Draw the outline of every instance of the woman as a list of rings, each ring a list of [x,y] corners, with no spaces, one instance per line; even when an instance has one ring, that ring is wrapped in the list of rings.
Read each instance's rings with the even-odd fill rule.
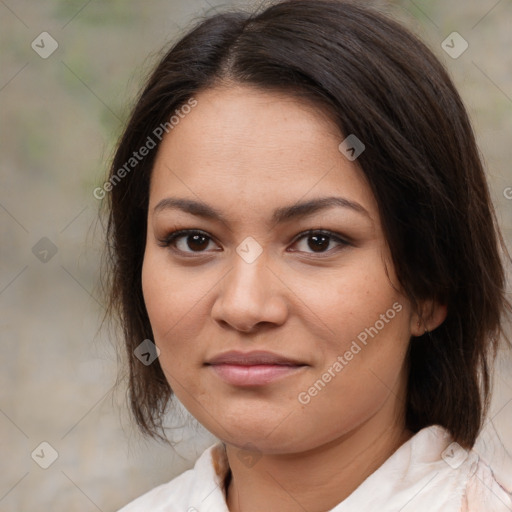
[[[165,55],[152,74],[131,115],[103,190],[109,192],[111,276],[111,311],[121,318],[128,357],[131,407],[142,432],[164,440],[164,414],[173,393],[220,442],[205,451],[193,469],[128,504],[123,511],[396,511],[512,511],[511,490],[496,478],[487,463],[472,450],[488,406],[492,365],[506,312],[510,312],[499,246],[504,249],[470,124],[461,101],[444,69],[429,50],[403,27],[371,9],[351,2],[324,0],[286,0],[253,14],[238,12],[215,15],[200,23]]]

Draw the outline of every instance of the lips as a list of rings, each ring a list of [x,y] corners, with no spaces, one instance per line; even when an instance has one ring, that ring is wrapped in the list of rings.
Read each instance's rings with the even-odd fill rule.
[[[209,360],[206,365],[212,369],[214,373],[224,381],[235,386],[260,386],[265,385],[285,377],[293,375],[307,366],[306,364],[293,358],[265,351],[254,351],[246,353],[235,351],[230,351],[218,355]]]
[[[279,355],[271,352],[263,351],[253,351],[245,353],[236,351],[230,351],[218,355],[209,360],[207,363],[212,365],[219,364],[228,364],[249,366],[254,365],[287,365],[294,366],[303,365],[304,363],[298,361],[298,360]]]

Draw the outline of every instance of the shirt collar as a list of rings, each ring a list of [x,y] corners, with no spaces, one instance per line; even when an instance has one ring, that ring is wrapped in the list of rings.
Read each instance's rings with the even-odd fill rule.
[[[469,473],[473,470],[479,458],[475,452],[465,450],[452,440],[448,431],[439,425],[434,425],[421,430],[402,445],[373,473],[365,480],[342,502],[333,508],[330,512],[352,512],[356,510],[387,512],[394,512],[398,510],[419,512],[437,510],[449,512],[460,510],[460,505]],[[218,442],[206,450],[197,461],[195,467],[195,494],[198,498],[201,512],[228,512],[226,500],[226,481],[230,473],[225,444]]]

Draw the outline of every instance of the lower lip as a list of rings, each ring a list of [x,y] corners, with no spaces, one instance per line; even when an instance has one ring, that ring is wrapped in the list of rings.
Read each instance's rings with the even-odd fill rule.
[[[221,379],[230,384],[237,386],[261,386],[278,380],[287,376],[291,376],[305,366],[267,364],[263,365],[252,365],[216,364],[210,365],[213,370]]]

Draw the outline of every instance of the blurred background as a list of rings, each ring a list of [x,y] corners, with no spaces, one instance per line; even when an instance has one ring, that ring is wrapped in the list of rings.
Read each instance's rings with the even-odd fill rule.
[[[104,311],[98,281],[103,232],[97,218],[100,201],[93,196],[93,189],[102,185],[115,144],[145,74],[153,67],[161,51],[204,16],[236,6],[251,8],[257,2],[218,2],[214,0],[153,0],[146,2],[130,0],[51,0],[43,3],[25,0],[0,0],[0,142],[1,146],[0,231],[1,235],[0,282],[0,511],[113,512],[137,496],[189,468],[200,453],[215,440],[183,412],[176,417],[171,435],[174,448],[142,440],[130,423],[123,386],[115,386],[118,361],[115,338],[99,328]],[[484,0],[420,1],[378,2],[422,38],[449,69],[471,116],[486,166],[498,217],[508,245],[512,250],[512,29],[512,3],[507,0]],[[510,456],[512,452],[512,360],[504,352],[500,355],[490,418],[477,446],[501,473],[512,475]],[[496,444],[497,431],[504,445]]]

